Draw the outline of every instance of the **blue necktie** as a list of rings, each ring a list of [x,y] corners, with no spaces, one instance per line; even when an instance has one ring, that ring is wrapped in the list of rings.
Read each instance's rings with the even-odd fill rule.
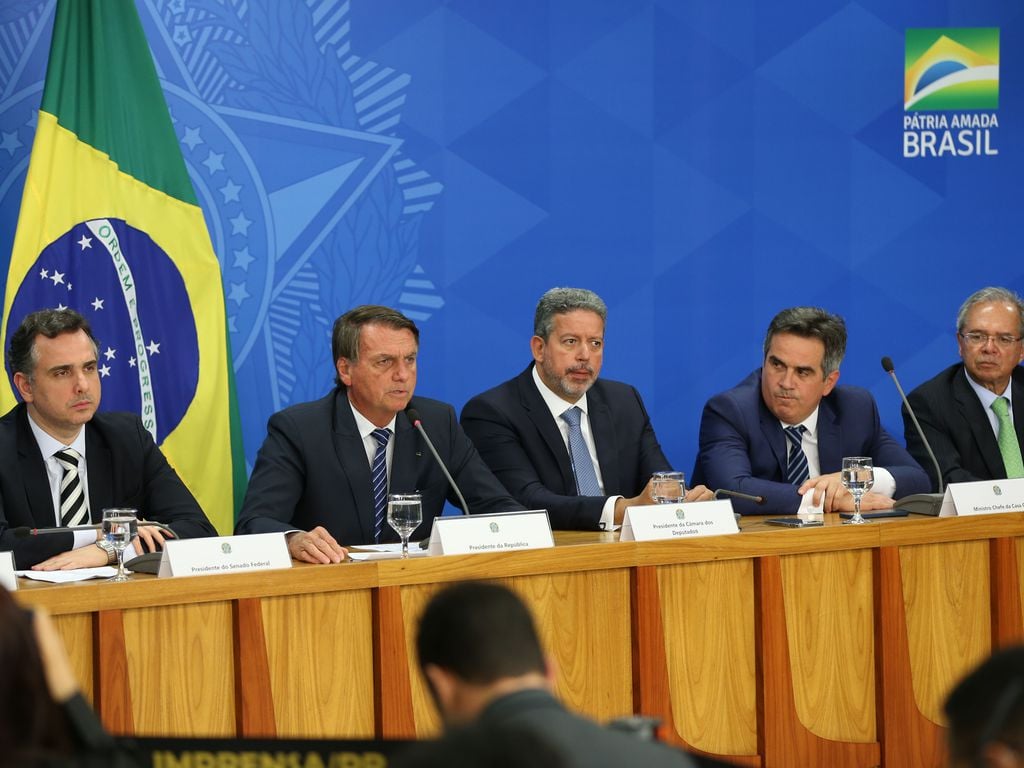
[[[594,468],[592,459],[580,427],[582,411],[577,405],[561,414],[561,418],[569,424],[569,436],[568,440],[572,464],[577,486],[577,493],[582,496],[603,496]]]
[[[371,477],[375,515],[374,520],[374,541],[379,543],[386,515],[388,486],[386,461],[387,447],[391,433],[389,429],[376,429],[371,433],[378,444],[371,467]]]
[[[787,482],[799,486],[808,479],[809,473],[806,455],[802,448],[802,436],[806,429],[803,425],[791,427],[784,427],[785,432],[790,444],[786,477]]]

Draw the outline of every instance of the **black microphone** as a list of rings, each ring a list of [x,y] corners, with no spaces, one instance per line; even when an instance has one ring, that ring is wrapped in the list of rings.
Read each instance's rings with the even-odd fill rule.
[[[43,528],[34,528],[26,526],[18,527],[10,529],[11,533],[17,538],[26,538],[34,536],[89,530],[100,530],[103,524],[87,524],[89,525]],[[138,521],[138,526],[152,526],[160,528],[164,532],[169,533],[171,538],[178,538],[172,529],[166,525],[155,521],[147,521]]]
[[[944,486],[941,469],[928,440],[897,378],[891,357],[885,356],[881,359],[882,369],[890,375],[910,416],[918,435],[922,441],[934,467],[938,481],[939,493],[917,494],[894,501],[894,507],[903,508],[915,514],[937,516],[940,512],[944,495]]]
[[[765,497],[758,495],[752,495],[732,490],[724,489],[719,489],[714,492],[713,497],[716,500],[723,496],[746,500],[754,503],[758,505],[762,505],[766,503]]]
[[[463,512],[467,516],[470,512],[464,497],[452,476],[436,450],[432,442],[423,427],[420,417],[417,410],[410,406],[405,409],[405,413],[409,420],[421,435],[434,458],[461,503]]]

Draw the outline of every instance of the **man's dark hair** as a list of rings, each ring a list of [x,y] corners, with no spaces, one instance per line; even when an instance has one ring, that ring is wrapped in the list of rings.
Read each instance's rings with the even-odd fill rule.
[[[595,292],[585,289],[566,287],[556,287],[548,290],[540,299],[535,310],[534,329],[534,335],[547,341],[553,328],[554,320],[557,315],[565,314],[579,310],[589,311],[598,315],[604,324],[607,319],[607,308],[604,302]]]
[[[29,314],[23,320],[12,336],[7,354],[7,362],[12,375],[19,372],[32,379],[38,358],[35,348],[35,338],[40,335],[52,339],[62,334],[84,331],[93,343],[94,348],[98,349],[98,342],[93,333],[89,322],[79,313],[70,309],[43,309]]]
[[[1024,749],[1024,645],[997,651],[959,682],[947,698],[944,708],[949,724],[950,753],[955,762],[978,763],[983,749],[989,742],[1001,742],[1017,751]]]
[[[765,337],[764,346],[764,359],[766,359],[773,337],[777,334],[790,334],[805,338],[817,338],[824,344],[823,377],[827,378],[833,372],[838,370],[844,356],[847,342],[847,333],[844,319],[818,307],[793,307],[781,311],[772,319]]]
[[[419,331],[415,323],[399,311],[380,305],[361,305],[350,310],[336,319],[332,334],[332,351],[334,363],[343,357],[353,362],[358,361],[361,330],[364,326],[374,324],[384,325],[397,330],[409,330],[419,344]],[[336,377],[336,385],[341,385],[340,377]]]
[[[417,638],[417,649],[421,668],[433,663],[472,684],[485,685],[506,677],[514,677],[533,672],[545,673],[546,663],[530,612],[517,595],[505,587],[485,582],[465,582],[444,589],[435,595],[426,607],[420,622]]]

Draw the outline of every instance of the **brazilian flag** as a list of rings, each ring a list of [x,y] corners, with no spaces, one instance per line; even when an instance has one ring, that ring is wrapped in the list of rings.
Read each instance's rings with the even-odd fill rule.
[[[220,269],[184,160],[133,0],[60,0],[57,5],[46,79],[6,284],[3,319],[4,354],[20,318],[41,307],[71,307],[88,318],[100,343],[101,409],[136,411],[220,533],[230,533],[245,479]],[[16,403],[13,387],[0,387],[0,405],[4,412]]]

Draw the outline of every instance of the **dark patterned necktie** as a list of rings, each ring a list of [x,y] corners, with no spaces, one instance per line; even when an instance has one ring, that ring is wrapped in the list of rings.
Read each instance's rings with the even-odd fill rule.
[[[386,515],[388,483],[386,461],[387,447],[391,434],[390,429],[376,429],[371,433],[378,444],[371,467],[371,480],[375,515],[374,520],[374,541],[379,543]]]
[[[787,482],[799,486],[803,484],[809,477],[807,459],[802,447],[802,436],[806,429],[803,425],[791,427],[785,427],[785,432],[790,444],[786,477]]]
[[[88,520],[88,504],[83,489],[79,468],[80,454],[72,449],[63,449],[53,454],[59,465],[63,468],[64,472],[60,485],[60,509],[61,525],[66,526],[77,526]]]

